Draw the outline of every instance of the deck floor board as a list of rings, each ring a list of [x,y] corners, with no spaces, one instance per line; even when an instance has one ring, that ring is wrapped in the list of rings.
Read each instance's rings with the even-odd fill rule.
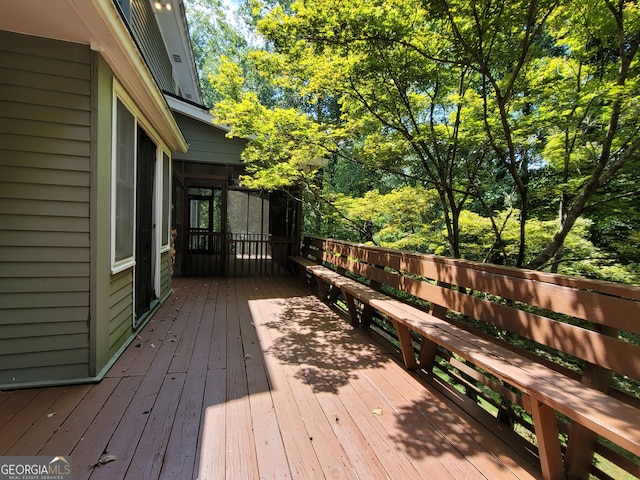
[[[314,296],[297,278],[177,279],[173,281],[174,291],[114,365],[102,382],[92,385],[27,389],[0,393],[0,455],[72,455],[75,479],[222,479],[277,478],[308,479],[517,478],[522,480],[541,477],[539,471],[513,450],[498,427],[490,430],[454,405],[438,390],[402,367],[388,346],[381,347],[368,333],[353,327]]]

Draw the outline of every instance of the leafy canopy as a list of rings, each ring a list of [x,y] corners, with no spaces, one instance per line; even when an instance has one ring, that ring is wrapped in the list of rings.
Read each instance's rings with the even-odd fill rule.
[[[341,222],[366,240],[458,256],[467,255],[521,266],[557,268],[575,255],[589,255],[588,250],[575,248],[577,240],[602,231],[600,219],[605,219],[619,239],[635,237],[638,222],[623,222],[628,213],[637,212],[637,166],[640,143],[639,75],[640,11],[635,1],[573,0],[508,1],[414,0],[366,1],[313,0],[288,3],[250,2],[252,17],[266,45],[247,54],[253,77],[269,87],[268,102],[255,91],[244,66],[223,61],[214,85],[221,98],[214,112],[232,128],[232,134],[251,139],[245,155],[250,174],[244,181],[250,187],[270,189],[302,183],[314,210],[325,212],[327,229]],[[358,191],[337,193],[334,174],[314,177],[314,168],[323,167],[325,172],[349,171],[343,164],[352,164],[372,178],[351,183]],[[388,206],[388,212],[362,211],[358,204]],[[412,215],[406,214],[406,204],[417,206]],[[430,213],[420,216],[425,201]]]

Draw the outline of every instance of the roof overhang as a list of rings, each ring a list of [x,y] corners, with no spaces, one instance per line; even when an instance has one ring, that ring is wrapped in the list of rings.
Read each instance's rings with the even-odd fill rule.
[[[228,127],[217,123],[215,123],[215,119],[208,108],[184,101],[171,95],[165,94],[165,98],[170,108],[174,111],[196,120],[227,133],[228,133],[232,130]]]
[[[30,35],[89,45],[91,49],[100,53],[141,111],[172,151],[186,152],[188,145],[173,116],[170,109],[132,38],[113,0],[3,0],[0,18],[0,29]]]

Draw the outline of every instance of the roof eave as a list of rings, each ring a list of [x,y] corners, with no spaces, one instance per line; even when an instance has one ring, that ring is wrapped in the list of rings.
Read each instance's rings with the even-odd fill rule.
[[[84,17],[89,18],[94,22],[99,21],[107,31],[103,32],[104,43],[91,44],[92,49],[97,50],[101,53],[120,81],[134,99],[143,113],[148,117],[152,124],[160,133],[170,149],[174,151],[187,152],[188,145],[166,101],[145,61],[132,38],[115,5],[109,0],[92,0],[88,2],[79,0],[75,5]],[[89,4],[93,4],[96,9],[90,9]]]

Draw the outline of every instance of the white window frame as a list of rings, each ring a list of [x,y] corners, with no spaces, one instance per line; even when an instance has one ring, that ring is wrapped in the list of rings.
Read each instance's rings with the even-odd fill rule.
[[[137,140],[138,128],[143,128],[156,145],[156,173],[154,207],[155,224],[161,227],[156,229],[154,252],[154,258],[156,284],[159,277],[160,253],[170,249],[170,242],[166,245],[162,245],[162,217],[163,211],[162,197],[163,179],[162,175],[163,163],[163,154],[167,155],[169,159],[169,170],[172,163],[170,151],[164,142],[162,142],[125,90],[114,77],[113,83],[112,122],[112,164],[111,187],[111,273],[115,274],[134,267],[136,255],[135,247],[136,229],[135,217],[137,209]],[[133,243],[133,256],[124,259],[116,260],[116,239],[117,161],[117,108],[119,100],[133,116],[135,129],[134,138],[134,180]],[[169,193],[171,190],[171,175],[169,181]],[[168,229],[172,223],[168,221]]]
[[[135,221],[136,183],[137,173],[136,169],[137,131],[137,124],[135,116],[128,107],[127,103],[118,96],[113,95],[112,154],[111,211],[111,267],[112,273],[117,273],[132,267],[135,265]],[[132,234],[131,243],[132,241],[131,256],[120,259],[116,259],[117,232],[117,203],[118,181],[117,168],[118,170],[118,102],[128,109],[132,116],[133,120],[133,206],[132,222],[131,229]]]
[[[163,151],[160,151],[158,164],[160,169],[159,180],[159,186],[158,190],[159,194],[159,212],[158,225],[160,225],[160,254],[165,253],[171,249],[171,221],[172,189],[172,157]],[[162,225],[165,217],[165,212],[167,219],[167,226]],[[166,154],[168,160],[165,168],[164,158]],[[167,190],[165,193],[165,174],[167,178],[166,184]],[[163,241],[166,233],[166,243]]]

